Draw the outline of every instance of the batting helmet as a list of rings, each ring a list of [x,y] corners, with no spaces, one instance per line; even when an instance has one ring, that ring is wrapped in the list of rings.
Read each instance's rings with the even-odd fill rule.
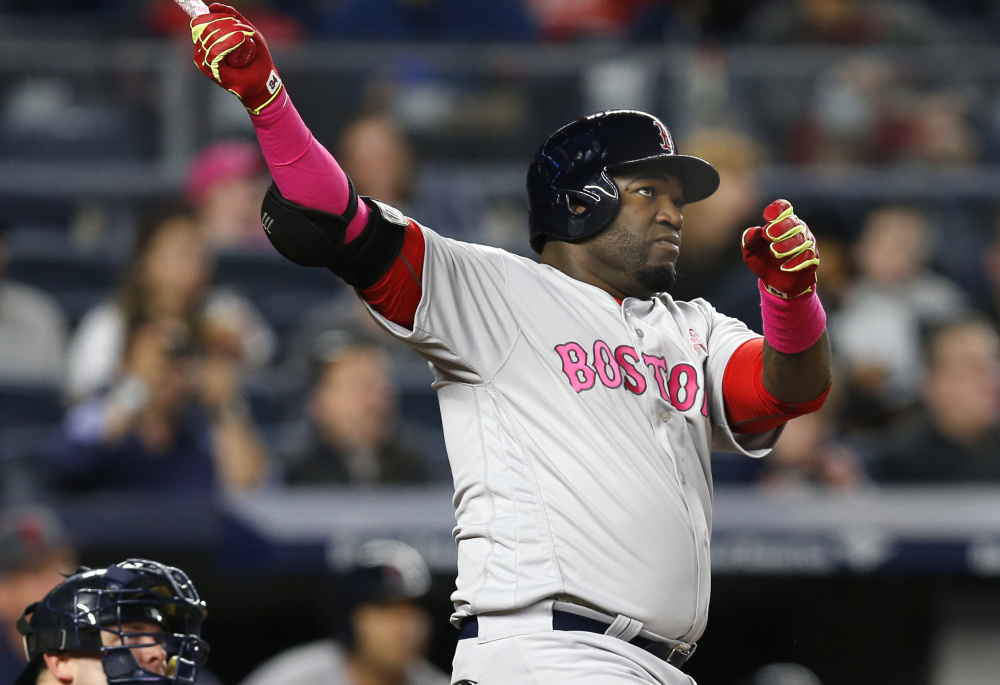
[[[28,606],[16,623],[23,637],[28,664],[13,685],[33,685],[42,666],[44,653],[80,652],[100,657],[109,684],[191,685],[207,656],[208,646],[201,638],[201,624],[206,614],[206,608],[188,577],[178,569],[144,559],[130,559],[103,569],[92,570],[84,569],[60,583],[42,600]],[[163,674],[141,667],[131,650],[139,645],[124,627],[130,623],[153,624],[162,630],[141,636],[160,644],[168,655]],[[109,634],[112,640],[102,639],[102,634]]]
[[[571,243],[597,234],[612,222],[620,205],[618,189],[608,174],[616,168],[639,162],[655,162],[681,181],[685,203],[702,200],[714,193],[719,184],[719,175],[713,166],[700,158],[677,154],[670,132],[662,122],[654,116],[636,110],[608,110],[579,119],[559,129],[544,142],[531,161],[527,176],[529,211],[530,243],[535,252],[540,252],[546,236]],[[586,208],[581,212],[574,211],[569,204],[575,200]]]

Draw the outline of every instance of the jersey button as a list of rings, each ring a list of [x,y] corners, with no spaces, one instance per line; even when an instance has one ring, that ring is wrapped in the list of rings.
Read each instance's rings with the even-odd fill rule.
[[[643,338],[644,336],[644,331],[640,329],[636,329],[636,333],[639,338]]]
[[[670,419],[670,413],[666,411],[662,411],[660,414],[660,419],[664,422],[668,422]]]

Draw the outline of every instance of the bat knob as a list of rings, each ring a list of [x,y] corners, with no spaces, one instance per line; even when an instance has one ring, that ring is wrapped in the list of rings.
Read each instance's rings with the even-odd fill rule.
[[[241,45],[235,50],[226,56],[226,62],[230,67],[237,68],[243,68],[252,63],[256,56],[257,49],[257,45],[252,37],[247,37]]]

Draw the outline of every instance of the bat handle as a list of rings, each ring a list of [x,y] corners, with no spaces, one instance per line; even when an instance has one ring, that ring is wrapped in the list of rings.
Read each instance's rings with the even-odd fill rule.
[[[256,56],[257,48],[256,42],[252,37],[248,37],[239,47],[239,48],[226,56],[226,62],[230,67],[237,68],[243,68],[252,63]],[[192,19],[210,12],[209,7],[201,0],[174,0]]]

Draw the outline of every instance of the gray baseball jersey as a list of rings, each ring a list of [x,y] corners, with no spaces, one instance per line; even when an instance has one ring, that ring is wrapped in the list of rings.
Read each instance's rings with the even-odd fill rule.
[[[447,449],[454,477],[458,560],[455,622],[464,616],[526,607],[545,598],[556,597],[641,621],[646,629],[667,638],[695,641],[704,630],[710,590],[711,475],[709,458],[713,448],[763,457],[781,430],[755,436],[736,436],[726,426],[722,394],[723,373],[730,356],[743,342],[758,336],[739,321],[719,314],[706,301],[676,302],[667,294],[649,300],[627,299],[621,304],[604,291],[547,266],[494,248],[453,241],[424,228],[425,246],[421,299],[411,331],[373,314],[382,325],[429,360],[440,404]]]

